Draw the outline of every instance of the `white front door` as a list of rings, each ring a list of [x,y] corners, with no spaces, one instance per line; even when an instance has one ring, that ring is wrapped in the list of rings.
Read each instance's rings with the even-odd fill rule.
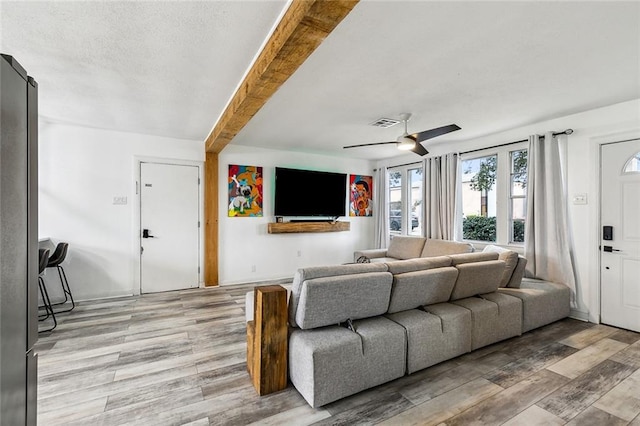
[[[640,332],[640,139],[603,145],[601,149],[601,238],[600,244],[601,256],[601,322],[611,325]]]
[[[152,163],[142,162],[141,167],[140,229],[141,233],[141,293],[148,293],[199,287],[199,171],[197,166]]]

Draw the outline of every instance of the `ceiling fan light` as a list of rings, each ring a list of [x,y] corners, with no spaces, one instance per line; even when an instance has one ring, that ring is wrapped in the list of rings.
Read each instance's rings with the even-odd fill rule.
[[[402,136],[397,139],[397,148],[400,150],[409,151],[407,150],[411,150],[416,147],[415,146],[416,142],[412,139],[408,137],[404,136]]]

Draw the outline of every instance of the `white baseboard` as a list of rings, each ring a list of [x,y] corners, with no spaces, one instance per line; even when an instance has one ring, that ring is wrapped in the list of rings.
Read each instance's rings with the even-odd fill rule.
[[[578,311],[580,310],[571,309],[569,317],[578,320],[586,322],[589,322],[589,314],[586,312]]]
[[[271,279],[248,281],[228,282],[219,284],[220,287],[235,286],[255,284],[258,285],[273,284],[271,285],[282,284],[291,284],[294,277],[290,276],[286,277]]]

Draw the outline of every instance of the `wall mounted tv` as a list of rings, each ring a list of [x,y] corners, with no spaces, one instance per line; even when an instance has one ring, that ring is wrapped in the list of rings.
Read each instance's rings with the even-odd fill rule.
[[[346,174],[275,167],[275,199],[274,212],[276,216],[317,216],[334,217],[345,216],[346,206]]]

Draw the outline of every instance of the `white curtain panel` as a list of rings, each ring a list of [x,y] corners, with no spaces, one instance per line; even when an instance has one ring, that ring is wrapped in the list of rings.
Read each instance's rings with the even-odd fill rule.
[[[463,241],[463,225],[462,192],[461,188],[462,176],[462,161],[460,161],[460,154],[455,154],[457,160],[456,165],[456,184],[455,207],[454,236],[453,240],[458,241]]]
[[[425,207],[423,211],[424,235],[428,238],[437,239],[454,240],[456,232],[457,182],[458,178],[458,155],[452,153],[437,157],[425,158],[424,165],[424,201]]]
[[[532,277],[567,285],[572,290],[571,304],[575,309],[576,282],[571,253],[572,249],[568,225],[566,188],[559,143],[551,132],[542,137],[535,135],[529,136],[527,193],[527,213],[525,225],[525,257],[527,258],[526,275]]]
[[[374,171],[374,199],[373,199],[375,223],[374,228],[374,248],[387,248],[389,244],[389,224],[387,202],[387,196],[388,192],[387,187],[387,168],[379,168]]]

